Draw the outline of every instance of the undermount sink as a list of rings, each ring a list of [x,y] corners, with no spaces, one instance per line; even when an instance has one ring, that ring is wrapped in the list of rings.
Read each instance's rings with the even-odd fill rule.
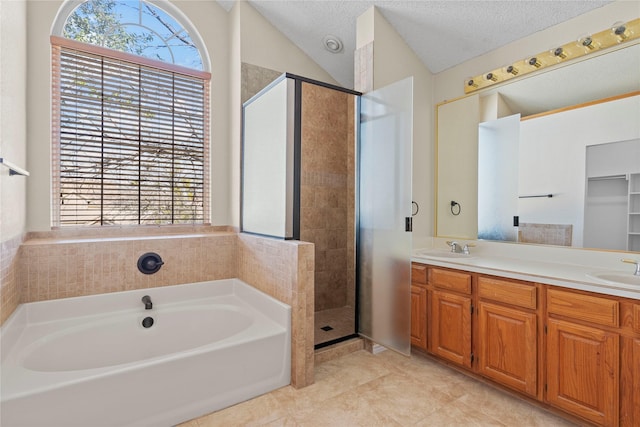
[[[636,286],[640,289],[640,276],[637,276],[630,273],[616,272],[612,272],[597,272],[587,273],[587,276],[600,281],[613,285],[629,285]]]
[[[474,257],[469,254],[451,252],[450,250],[438,249],[419,249],[414,251],[414,256],[421,257],[435,258],[448,259],[469,259]]]

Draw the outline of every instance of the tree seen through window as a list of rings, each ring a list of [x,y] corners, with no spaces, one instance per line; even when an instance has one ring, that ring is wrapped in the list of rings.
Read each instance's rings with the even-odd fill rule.
[[[161,62],[202,70],[201,55],[187,32],[167,13],[143,1],[91,0],[77,7],[67,20],[64,30],[65,38],[52,38],[54,49],[54,116],[60,119],[54,135],[54,148],[59,160],[59,176],[54,178],[54,188],[60,202],[53,222],[59,225],[103,225],[201,223],[207,221],[208,109],[208,74],[197,70],[192,73],[164,67]],[[66,39],[87,43],[87,48],[69,43]],[[125,51],[126,55],[111,55],[110,50]],[[137,61],[138,56],[152,61]]]

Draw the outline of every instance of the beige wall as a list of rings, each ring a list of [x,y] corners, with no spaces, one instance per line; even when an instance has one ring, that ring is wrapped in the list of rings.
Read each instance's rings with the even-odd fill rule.
[[[247,63],[283,72],[288,72],[332,84],[339,85],[326,71],[319,66],[304,52],[294,44],[260,14],[247,1],[237,1],[233,8],[240,8],[241,24],[241,61]]]
[[[27,152],[29,168],[33,171],[28,183],[27,192],[27,229],[31,231],[44,231],[50,229],[51,183],[51,139],[50,128],[51,106],[50,87],[51,77],[49,36],[57,13],[63,2],[30,0],[27,7],[27,51],[28,55],[27,86],[28,148]],[[213,224],[229,224],[229,183],[228,179],[229,137],[229,49],[228,14],[214,1],[195,1],[184,0],[172,3],[195,27],[206,45],[211,61],[211,168],[211,211]]]
[[[25,41],[26,37],[26,1],[21,1],[0,2],[0,74],[0,157],[22,168],[27,169],[26,146],[26,104],[25,100],[26,86],[25,74],[27,69]],[[10,177],[8,169],[1,167],[0,172],[0,192],[2,209],[0,213],[0,240],[4,241],[22,234],[25,228],[26,185],[28,178],[19,176]]]
[[[25,98],[26,86],[26,15],[27,11],[26,0],[0,2],[0,157],[22,168],[28,168],[26,153],[26,102]],[[17,254],[26,226],[26,189],[28,177],[18,176],[10,176],[7,168],[0,166],[0,324],[12,312],[20,301],[20,291],[17,279]]]
[[[450,100],[464,95],[464,81],[468,78],[519,60],[527,56],[548,50],[552,46],[563,44],[575,39],[584,34],[596,33],[605,29],[615,22],[639,18],[640,9],[637,1],[616,1],[607,5],[584,14],[560,24],[538,32],[444,71],[435,75],[434,84],[434,105],[445,100]]]
[[[231,59],[229,66],[232,71],[230,83],[231,114],[230,123],[230,172],[229,176],[230,202],[230,225],[239,226],[240,216],[240,184],[241,112],[242,103],[241,96],[242,85],[241,76],[241,65],[245,63],[272,70],[282,73],[287,72],[333,84],[338,84],[331,76],[263,17],[247,1],[236,1],[230,13]]]
[[[385,19],[376,8],[371,8],[358,18],[357,39],[357,48],[362,48],[373,42],[373,89],[377,89],[411,76],[414,78],[413,109],[413,179],[412,198],[420,205],[420,213],[413,218],[413,239],[419,242],[421,238],[433,235],[434,190],[433,113],[433,76],[411,49]]]

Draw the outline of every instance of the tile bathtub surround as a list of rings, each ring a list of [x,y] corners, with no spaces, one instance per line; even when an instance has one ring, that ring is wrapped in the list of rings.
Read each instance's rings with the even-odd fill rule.
[[[20,302],[21,293],[18,278],[18,255],[20,246],[25,238],[21,234],[0,243],[0,325],[4,322],[17,307]]]
[[[376,355],[361,350],[320,364],[316,367],[316,383],[299,391],[288,386],[250,400],[182,424],[178,427],[200,427],[256,425],[267,426],[442,426],[485,426],[570,427],[575,425],[555,415],[449,368],[424,356],[416,355],[409,358],[388,350]]]
[[[271,239],[241,233],[238,237],[239,278],[254,287],[292,306],[292,369],[291,382],[294,387],[301,388],[314,383],[314,298],[314,245],[309,243]]]
[[[240,235],[226,227],[177,227],[164,229],[147,227],[141,235],[132,236],[131,228],[124,237],[122,230],[112,229],[104,232],[88,231],[75,233],[63,229],[45,233],[30,234],[21,246],[19,242],[13,245],[18,254],[14,273],[7,274],[13,281],[5,288],[3,280],[3,318],[9,317],[19,303],[104,293],[238,277],[258,289],[292,306],[292,384],[298,388],[313,383],[314,374],[313,331],[313,291],[314,251],[313,244],[294,241],[285,241],[247,235]],[[165,263],[157,273],[150,275],[141,274],[137,268],[137,259],[146,252],[157,252]]]
[[[22,293],[21,302],[29,302],[171,285],[237,277],[237,234],[229,232],[210,231],[196,234],[154,235],[130,237],[78,237],[74,238],[46,237],[25,240],[20,249],[18,263],[18,278]],[[143,274],[137,270],[137,259],[146,252],[157,252],[165,263],[159,271],[151,276]]]

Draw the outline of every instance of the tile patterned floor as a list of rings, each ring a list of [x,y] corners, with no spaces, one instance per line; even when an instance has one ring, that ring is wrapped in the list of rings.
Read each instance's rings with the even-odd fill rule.
[[[390,351],[385,351],[376,355],[361,350],[316,366],[316,382],[311,386],[298,390],[288,386],[256,398],[185,423],[179,427],[256,426],[328,426],[334,427],[371,426],[474,426],[569,427],[573,424],[419,355],[407,358]]]
[[[314,336],[315,344],[323,343],[335,339],[350,335],[355,333],[355,313],[352,307],[345,306],[338,308],[320,311],[315,313],[315,327]],[[325,326],[330,326],[334,329],[327,331],[320,329]]]

